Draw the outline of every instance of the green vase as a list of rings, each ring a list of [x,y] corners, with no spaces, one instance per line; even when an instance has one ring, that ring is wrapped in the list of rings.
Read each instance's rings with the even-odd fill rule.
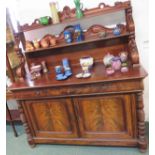
[[[79,0],[74,0],[74,1],[76,8],[76,17],[78,18],[82,18],[83,16],[82,7],[83,9],[83,4],[79,2],[81,1]]]

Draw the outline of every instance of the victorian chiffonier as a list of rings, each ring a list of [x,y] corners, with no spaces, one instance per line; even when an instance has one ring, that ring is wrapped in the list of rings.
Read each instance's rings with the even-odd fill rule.
[[[142,152],[147,149],[147,143],[145,135],[145,125],[143,97],[143,79],[148,75],[139,62],[139,56],[137,46],[135,40],[135,30],[130,1],[124,2],[117,2],[112,6],[101,3],[95,8],[83,10],[84,16],[82,19],[75,19],[75,9],[71,9],[66,6],[59,14],[62,21],[58,24],[51,24],[47,26],[43,26],[36,23],[29,25],[26,24],[22,26],[20,31],[16,37],[17,42],[16,49],[21,59],[21,67],[24,69],[22,64],[26,64],[28,71],[32,63],[38,64],[42,61],[46,61],[49,72],[34,80],[29,79],[29,75],[25,78],[13,83],[9,88],[15,98],[18,102],[21,118],[27,135],[28,143],[33,147],[37,144],[47,143],[54,144],[94,145],[107,146],[138,146]],[[122,51],[127,51],[129,58],[129,71],[125,73],[117,72],[112,75],[107,75],[105,69],[103,62],[103,57],[108,53],[117,55]],[[38,49],[27,52],[25,49],[25,40],[32,40],[36,37],[40,37],[49,33],[50,30],[52,35],[60,34],[56,36],[57,42],[56,46]],[[85,30],[84,32],[85,40],[80,42],[73,41],[72,43],[68,44],[64,42],[63,30],[66,26],[75,24],[80,23]],[[74,76],[81,71],[79,59],[84,56],[90,56],[94,58],[94,65],[91,71],[92,76],[86,79],[78,79]],[[58,81],[55,78],[55,66],[60,65],[63,58],[69,59],[73,75],[66,80]],[[112,25],[118,24],[121,30],[121,34],[117,36],[113,35],[113,26],[109,27],[108,22]],[[107,36],[103,37],[100,36],[101,32],[107,32]],[[21,50],[19,46],[21,41],[23,44],[22,52],[18,52]],[[111,19],[116,16],[115,20]],[[122,23],[119,18],[123,19]]]

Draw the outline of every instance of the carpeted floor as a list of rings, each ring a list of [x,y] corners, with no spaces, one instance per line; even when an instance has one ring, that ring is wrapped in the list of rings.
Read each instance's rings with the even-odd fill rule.
[[[6,155],[149,155],[149,151],[148,149],[146,153],[140,153],[138,149],[136,148],[131,148],[113,147],[108,147],[84,146],[80,146],[62,145],[38,145],[34,148],[33,149],[28,146],[26,139],[26,134],[25,134],[22,126],[20,125],[16,125],[16,128],[18,132],[19,135],[16,139],[13,134],[12,129],[9,124],[8,126],[7,124],[6,142],[7,140],[6,146],[7,150],[6,151]],[[148,130],[148,123],[147,125],[147,132]]]

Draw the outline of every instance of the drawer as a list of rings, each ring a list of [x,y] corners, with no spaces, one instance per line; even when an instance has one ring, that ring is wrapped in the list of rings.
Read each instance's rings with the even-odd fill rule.
[[[84,95],[102,93],[116,93],[126,91],[134,91],[143,90],[143,83],[139,81],[126,81],[122,82],[116,82],[98,83],[94,84],[76,85],[59,87],[41,88],[29,90],[23,90],[14,92],[14,96],[18,99],[22,99],[37,98],[55,97],[80,95]]]

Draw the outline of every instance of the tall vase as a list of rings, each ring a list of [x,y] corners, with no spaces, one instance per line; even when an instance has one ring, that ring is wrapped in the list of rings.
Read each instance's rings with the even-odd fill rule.
[[[52,2],[48,5],[50,5],[50,12],[51,10],[53,24],[56,24],[60,22],[59,15],[58,14],[58,10],[56,6],[56,3],[54,2]]]
[[[81,2],[80,4],[80,0],[74,0],[74,1],[76,8],[76,17],[79,18],[83,17],[83,11],[82,13],[83,5]]]

